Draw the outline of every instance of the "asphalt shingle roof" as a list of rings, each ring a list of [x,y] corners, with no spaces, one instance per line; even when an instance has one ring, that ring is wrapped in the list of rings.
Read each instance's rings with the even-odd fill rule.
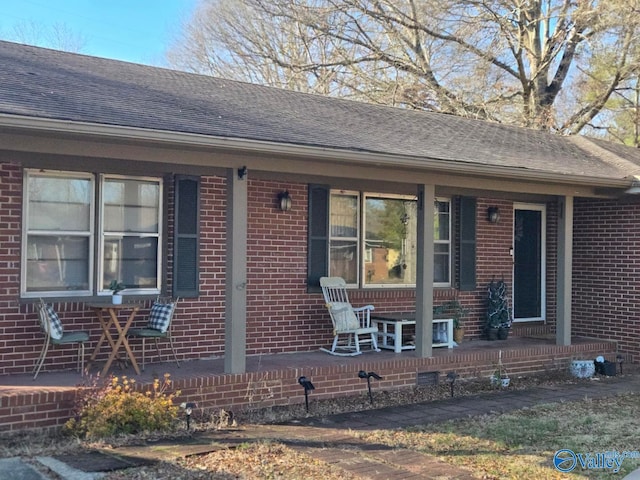
[[[112,125],[240,139],[247,139],[293,145],[314,146],[336,150],[336,159],[340,150],[382,153],[417,158],[436,159],[475,165],[505,166],[559,175],[573,175],[614,179],[621,179],[640,172],[640,151],[604,142],[596,143],[616,156],[626,158],[629,163],[610,162],[589,148],[589,142],[575,142],[563,137],[538,131],[431,112],[421,112],[306,94],[165,69],[63,52],[0,41],[0,114],[5,114],[106,125]]]

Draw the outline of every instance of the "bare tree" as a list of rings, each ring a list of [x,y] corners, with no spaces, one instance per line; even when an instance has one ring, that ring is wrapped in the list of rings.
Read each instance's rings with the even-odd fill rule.
[[[73,31],[65,24],[56,23],[50,26],[46,26],[37,22],[31,21],[23,21],[14,25],[10,31],[5,34],[6,38],[21,43],[56,49],[76,53],[82,52],[87,42],[84,36]]]
[[[606,105],[606,109],[601,116],[594,121],[589,124],[588,128],[593,130],[593,136],[600,136],[604,138],[640,148],[640,78],[636,77],[626,81],[622,88],[616,90]]]
[[[234,0],[202,1],[189,23],[184,23],[182,36],[166,54],[170,65],[184,70],[307,92],[326,94],[336,93],[331,90],[335,68],[331,66],[335,54],[332,50],[331,39],[323,35],[319,36],[301,22],[275,17],[252,3]]]
[[[169,60],[173,65],[215,75],[313,92],[352,97],[372,102],[445,112],[567,133],[576,133],[595,122],[614,93],[640,72],[640,0],[418,0],[204,0],[191,22],[185,27],[184,36],[170,51]]]

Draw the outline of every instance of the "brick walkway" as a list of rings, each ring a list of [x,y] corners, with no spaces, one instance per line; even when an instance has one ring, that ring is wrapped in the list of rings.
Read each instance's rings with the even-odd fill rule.
[[[165,460],[230,448],[249,442],[268,440],[286,445],[315,459],[326,462],[359,478],[376,480],[401,479],[425,479],[470,480],[474,478],[469,470],[446,463],[433,456],[407,449],[400,449],[359,440],[357,432],[400,428],[490,413],[501,413],[542,404],[602,398],[630,392],[640,393],[640,372],[629,375],[595,379],[590,382],[539,387],[526,390],[510,390],[372,410],[319,417],[312,417],[275,425],[248,425],[237,428],[196,434],[192,438],[133,447],[123,447],[94,453],[100,457],[90,461],[80,458],[42,457],[39,461],[58,473],[61,478],[92,480],[100,478],[100,473],[85,472],[87,464],[128,461],[130,465],[148,461]],[[47,476],[37,472],[17,458],[0,459],[0,479],[26,478],[48,480]]]
[[[470,479],[474,478],[468,470],[440,461],[436,457],[410,450],[392,448],[360,441],[356,435],[358,431],[400,428],[490,413],[500,413],[546,403],[577,401],[587,398],[602,398],[629,392],[640,392],[640,375],[636,374],[594,380],[588,383],[549,386],[533,388],[528,390],[507,390],[502,392],[450,398],[431,402],[320,417],[312,417],[276,425],[248,425],[237,429],[223,430],[196,436],[209,451],[221,448],[228,448],[251,441],[268,440],[284,444],[313,458],[326,462],[364,479],[384,480],[389,479]],[[131,456],[158,456],[166,459],[168,454],[178,456],[196,453],[198,446],[175,444],[160,451],[141,448],[119,449],[119,454]]]

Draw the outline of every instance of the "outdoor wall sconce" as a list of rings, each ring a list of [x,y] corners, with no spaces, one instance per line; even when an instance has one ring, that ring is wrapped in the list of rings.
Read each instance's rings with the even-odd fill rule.
[[[278,193],[278,206],[280,210],[285,212],[291,210],[292,206],[292,199],[287,189],[285,191]]]
[[[494,207],[489,207],[487,210],[487,220],[491,223],[498,223],[499,219],[500,219],[500,215],[498,207],[492,206]]]
[[[633,178],[630,188],[625,191],[626,194],[633,194],[635,195],[640,194],[640,176],[636,175]]]
[[[238,168],[237,173],[238,173],[238,177],[241,181],[247,175],[248,171],[247,167],[246,166],[242,166],[244,167]]]
[[[304,388],[305,400],[305,405],[307,413],[309,412],[309,408],[308,397],[309,391],[314,390],[315,388],[311,381],[306,378],[305,376],[301,376],[300,378],[299,376],[298,383]]]
[[[377,374],[378,373],[372,372],[368,372],[368,373],[361,369],[358,373],[358,377],[362,379],[366,379],[367,380],[368,392],[371,405],[373,405],[373,399],[370,380],[372,377],[377,380],[382,380],[382,377]]]

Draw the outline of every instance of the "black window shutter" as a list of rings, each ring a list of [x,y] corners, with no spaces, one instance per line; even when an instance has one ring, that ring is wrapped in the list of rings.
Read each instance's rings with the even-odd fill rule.
[[[174,255],[173,296],[192,298],[199,296],[199,274],[200,198],[200,177],[177,175],[175,179],[175,213],[174,236]]]
[[[309,208],[308,222],[308,265],[307,269],[308,277],[308,291],[313,292],[320,291],[319,278],[328,274],[329,223],[329,210],[330,188],[325,185],[318,185],[310,184],[308,190]]]
[[[460,197],[460,234],[459,263],[459,289],[462,291],[471,291],[476,289],[476,215],[477,203],[475,197]]]

